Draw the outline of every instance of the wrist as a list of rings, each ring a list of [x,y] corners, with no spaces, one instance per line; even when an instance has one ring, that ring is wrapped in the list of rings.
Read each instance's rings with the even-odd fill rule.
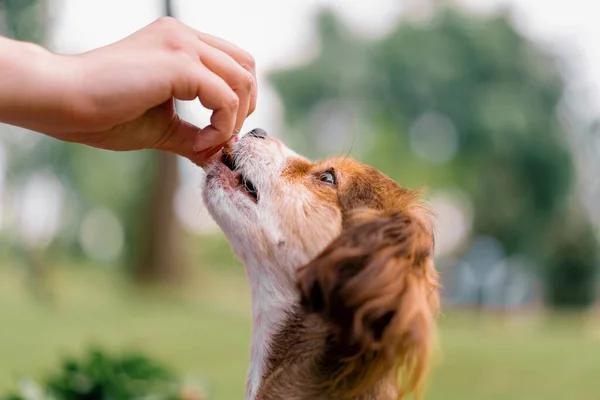
[[[89,98],[90,96],[90,90],[86,86],[85,69],[82,64],[80,55],[60,55],[49,53],[46,72],[50,76],[47,78],[53,82],[53,86],[60,98],[54,97],[52,99],[59,107],[58,111],[61,117],[65,119],[66,125],[64,131],[69,132],[75,132],[83,130],[89,125],[90,115],[92,115]]]
[[[65,56],[56,55],[36,44],[0,38],[0,85],[3,95],[0,101],[0,120],[9,123],[50,134],[67,131],[74,115],[72,111],[76,96],[72,80],[76,75],[71,64],[65,60]]]
[[[0,37],[0,87],[3,95],[0,98],[0,117],[4,121],[10,122],[20,119],[27,109],[35,107],[34,101],[38,98],[39,87],[32,94],[31,91],[36,85],[40,68],[40,63],[44,64],[45,52],[41,47],[32,43],[22,42],[17,41]]]

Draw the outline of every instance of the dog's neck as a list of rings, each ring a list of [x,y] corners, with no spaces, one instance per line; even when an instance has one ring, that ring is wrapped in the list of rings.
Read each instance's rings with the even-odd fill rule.
[[[248,376],[246,391],[246,400],[324,400],[345,398],[343,391],[332,394],[327,389],[331,384],[339,366],[339,356],[334,352],[327,355],[327,341],[332,331],[330,325],[319,316],[312,314],[307,314],[301,310],[298,291],[291,271],[274,265],[250,262],[245,265],[251,288],[253,318],[251,360]],[[398,395],[395,389],[394,377],[390,376],[370,391],[354,400],[373,400],[396,399]]]
[[[265,373],[266,364],[271,353],[270,349],[274,337],[280,330],[290,312],[298,306],[299,298],[291,272],[277,266],[256,260],[251,260],[245,264],[251,290],[253,319],[251,353],[251,361],[248,376],[246,391],[246,399],[255,400]]]
[[[397,400],[398,392],[396,388],[394,373],[390,374],[372,387],[358,395],[352,393],[355,376],[339,379],[339,373],[344,362],[335,348],[331,348],[330,341],[332,330],[329,324],[316,314],[306,314],[298,307],[287,315],[278,332],[273,336],[263,371],[263,377],[255,396],[256,400]]]

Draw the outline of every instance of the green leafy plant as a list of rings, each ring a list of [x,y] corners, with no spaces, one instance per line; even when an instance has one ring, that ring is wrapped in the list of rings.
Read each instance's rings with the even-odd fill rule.
[[[158,362],[138,353],[129,353],[118,356],[114,356],[100,350],[94,349],[81,359],[69,358],[64,361],[60,371],[43,381],[38,382],[30,380],[26,380],[22,382],[18,391],[0,398],[4,400],[184,400],[200,400],[204,398],[199,391],[185,387],[175,373]]]

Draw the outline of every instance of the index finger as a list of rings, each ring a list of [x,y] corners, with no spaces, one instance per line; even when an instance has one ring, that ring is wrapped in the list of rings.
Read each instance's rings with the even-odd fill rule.
[[[257,96],[256,73],[256,68],[254,59],[252,55],[246,51],[227,41],[218,37],[202,32],[196,30],[199,39],[211,46],[216,48],[224,52],[234,59],[237,63],[253,75],[255,83],[252,88],[250,95],[250,103],[248,115],[252,113],[256,108]]]
[[[217,144],[222,143],[229,139],[233,132],[235,124],[238,105],[238,99],[235,93],[226,83],[223,79],[205,67],[198,69],[197,74],[198,82],[202,82],[198,89],[198,98],[203,105],[207,108],[213,110],[210,120],[211,124],[202,129],[200,133],[197,137],[194,144],[194,151],[200,151]]]

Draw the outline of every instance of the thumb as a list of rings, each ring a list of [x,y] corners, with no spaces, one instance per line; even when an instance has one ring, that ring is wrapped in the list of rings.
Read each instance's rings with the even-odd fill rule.
[[[224,143],[218,143],[214,144],[209,141],[204,141],[205,147],[200,148],[196,152],[193,147],[198,144],[198,139],[200,135],[204,135],[203,129],[183,120],[177,115],[173,121],[166,137],[157,147],[160,150],[166,151],[180,155],[189,159],[196,164],[200,166],[204,165],[208,159],[216,153],[223,147]]]

